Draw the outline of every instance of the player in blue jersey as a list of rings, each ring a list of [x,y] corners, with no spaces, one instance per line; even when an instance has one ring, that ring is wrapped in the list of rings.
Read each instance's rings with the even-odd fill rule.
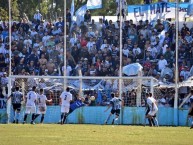
[[[111,107],[112,107],[111,112],[105,122],[106,125],[113,114],[114,115],[115,113],[115,118],[113,118],[112,124],[114,124],[116,120],[116,124],[118,122],[119,114],[120,116],[121,102],[122,100],[116,96],[115,95],[113,92],[111,95],[112,99],[110,100],[110,104],[104,112],[105,112]]]
[[[84,102],[85,100],[85,98],[83,97],[78,97],[76,101],[72,102],[71,101],[69,113],[68,112],[67,116],[75,110],[75,109],[85,106]],[[61,122],[61,120],[59,120],[58,124],[62,123]]]
[[[70,104],[70,109],[69,114],[73,112],[75,109],[85,106],[84,101],[85,101],[84,97],[79,97],[81,98],[77,98],[77,100]]]
[[[190,129],[192,129],[193,127],[193,90],[191,90],[190,102],[190,106],[188,114],[188,117],[191,121],[191,125]]]

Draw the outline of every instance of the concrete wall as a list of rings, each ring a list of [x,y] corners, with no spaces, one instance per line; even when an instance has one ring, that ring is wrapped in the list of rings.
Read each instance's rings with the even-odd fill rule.
[[[105,120],[110,112],[110,109],[106,112],[103,111],[107,108],[105,107],[83,107],[76,110],[68,116],[67,122],[69,123],[76,124],[104,124]],[[136,125],[144,124],[144,118],[145,108],[141,107],[124,107],[121,111],[119,122],[120,124],[129,125],[127,124]],[[159,125],[169,126],[173,126],[176,122],[174,120],[174,114],[175,110],[173,108],[169,108],[161,107],[160,109],[159,107],[159,112],[157,113],[157,117],[159,121]],[[60,106],[49,106],[47,110],[47,112],[45,116],[45,123],[57,123],[60,119]],[[178,121],[178,125],[183,126],[185,126],[190,125],[189,124],[187,120],[187,116],[188,110],[177,110],[178,114],[177,121]],[[6,110],[1,108],[0,113],[0,123],[6,123],[7,118],[6,115]],[[21,122],[22,122],[24,113],[24,107],[21,114],[20,121]],[[13,120],[13,111],[10,115],[10,122],[14,121]],[[28,117],[28,122],[30,122],[31,116],[30,114]],[[113,118],[112,116],[109,122],[110,125]],[[40,116],[37,120],[38,123],[40,119]]]

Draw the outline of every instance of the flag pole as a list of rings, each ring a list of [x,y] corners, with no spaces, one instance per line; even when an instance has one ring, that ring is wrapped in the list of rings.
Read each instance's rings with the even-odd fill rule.
[[[178,38],[179,22],[179,0],[176,0],[176,7],[175,11],[176,19],[176,39],[175,37],[176,41],[176,45],[175,43],[176,47],[175,50],[176,50],[175,65],[175,92],[174,107],[174,125],[176,125],[177,127],[178,123],[178,46],[179,48]]]

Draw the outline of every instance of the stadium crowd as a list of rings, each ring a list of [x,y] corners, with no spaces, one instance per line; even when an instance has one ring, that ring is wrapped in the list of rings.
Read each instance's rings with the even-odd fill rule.
[[[66,46],[67,52],[66,56],[67,62],[66,73],[67,71],[67,76],[78,76],[78,70],[81,69],[83,76],[118,76],[119,72],[120,31],[120,21],[113,23],[112,20],[107,20],[100,18],[96,24],[92,18],[89,9],[84,16],[84,21],[79,22],[73,21],[69,9],[67,9],[66,21],[67,33],[66,38],[67,42]],[[64,57],[64,21],[61,16],[56,22],[49,20],[44,20],[38,10],[34,15],[34,19],[30,21],[27,17],[21,18],[19,22],[13,22],[11,29],[12,33],[11,50],[12,51],[11,62],[12,74],[17,75],[44,75],[59,76],[63,75],[64,67],[63,63]],[[175,24],[168,20],[161,21],[159,18],[156,22],[142,21],[135,23],[131,20],[125,20],[123,23],[122,39],[123,61],[123,66],[136,62],[140,63],[143,67],[143,76],[152,76],[161,81],[174,82],[175,56]],[[179,81],[187,80],[192,74],[189,70],[193,70],[193,27],[190,28],[184,23],[182,28],[179,31]],[[4,22],[1,22],[0,29],[0,82],[1,86],[6,86],[8,83],[9,61],[10,63],[9,54],[8,23]],[[171,73],[166,73],[170,71]]]

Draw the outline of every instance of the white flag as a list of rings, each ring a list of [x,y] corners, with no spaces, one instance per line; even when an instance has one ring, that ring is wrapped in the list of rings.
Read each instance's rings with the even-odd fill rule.
[[[88,0],[87,3],[87,9],[97,9],[102,8],[102,0]]]

